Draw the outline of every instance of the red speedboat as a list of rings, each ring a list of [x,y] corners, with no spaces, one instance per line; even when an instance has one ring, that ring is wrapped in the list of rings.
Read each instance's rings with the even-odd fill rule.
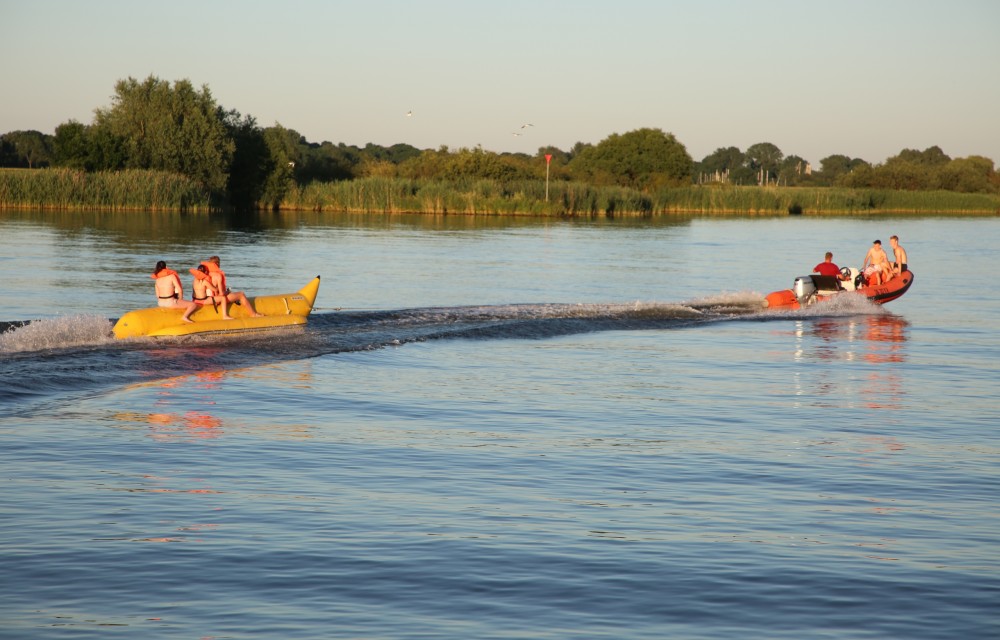
[[[797,309],[845,295],[861,295],[878,304],[885,304],[903,295],[910,287],[913,281],[913,273],[907,270],[880,285],[867,285],[857,269],[845,267],[840,271],[846,279],[830,276],[813,275],[796,277],[793,288],[769,293],[765,299],[764,306],[770,309]]]

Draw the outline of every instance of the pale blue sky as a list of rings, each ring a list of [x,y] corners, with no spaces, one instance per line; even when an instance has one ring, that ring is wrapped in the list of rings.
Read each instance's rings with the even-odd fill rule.
[[[596,143],[611,134],[651,126],[675,134],[697,161],[720,147],[770,142],[817,165],[823,157],[839,153],[879,163],[903,149],[938,145],[952,157],[984,155],[1000,163],[1000,0],[875,0],[637,1],[283,0],[279,2],[220,0],[0,0],[0,132],[32,128],[48,133],[70,118],[90,124],[95,108],[108,106],[117,80],[130,76],[207,84],[221,106],[255,116],[262,127],[278,123],[298,131],[311,142],[409,144],[422,148],[483,146],[486,150],[534,153],[548,143],[567,150],[578,141]]]

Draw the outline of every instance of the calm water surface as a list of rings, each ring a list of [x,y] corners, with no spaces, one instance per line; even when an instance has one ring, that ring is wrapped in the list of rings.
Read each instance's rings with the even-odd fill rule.
[[[1000,305],[991,276],[1000,245],[1000,218],[802,218],[575,222],[468,218],[367,218],[331,215],[263,217],[250,223],[195,216],[5,213],[0,219],[0,461],[5,486],[0,498],[0,638],[692,638],[1000,638],[1000,518],[998,512]],[[152,302],[151,267],[160,258],[182,273],[206,255],[218,253],[233,285],[253,295],[297,290],[317,273],[324,276],[316,310],[306,330],[253,337],[117,342],[107,337],[114,317]],[[839,265],[858,265],[872,240],[894,233],[908,250],[916,281],[907,295],[883,308],[852,302],[796,313],[759,313],[763,293],[788,286],[832,249]]]

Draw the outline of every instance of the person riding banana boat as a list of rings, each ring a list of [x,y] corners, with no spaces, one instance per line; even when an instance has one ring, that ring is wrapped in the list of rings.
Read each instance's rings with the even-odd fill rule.
[[[195,304],[200,306],[209,305],[216,307],[219,305],[228,305],[225,296],[217,295],[211,284],[208,269],[203,262],[197,267],[189,270],[193,277],[192,286],[192,300]]]
[[[161,260],[156,263],[154,271],[150,276],[155,282],[154,287],[157,298],[158,307],[167,308],[180,308],[186,310],[181,319],[184,323],[194,323],[190,316],[199,307],[193,302],[184,301],[182,284],[176,271],[168,268],[165,261]]]
[[[219,258],[214,256],[190,271],[194,278],[192,300],[184,300],[180,280],[175,271],[166,268],[165,262],[159,261],[153,274],[156,284],[157,307],[128,310],[115,323],[111,331],[117,339],[149,337],[154,338],[175,338],[194,335],[231,334],[248,333],[304,326],[311,312],[320,286],[319,275],[296,292],[260,296],[250,299],[241,291],[233,292],[228,289],[225,274],[219,266]]]
[[[221,305],[222,319],[229,320],[234,319],[228,312],[230,302],[239,304],[249,311],[250,317],[261,317],[243,291],[231,292],[228,286],[225,273],[220,266],[220,257],[212,256],[207,261],[202,261],[197,269],[191,269],[190,271],[194,277],[193,286],[193,302],[203,305],[211,303]]]

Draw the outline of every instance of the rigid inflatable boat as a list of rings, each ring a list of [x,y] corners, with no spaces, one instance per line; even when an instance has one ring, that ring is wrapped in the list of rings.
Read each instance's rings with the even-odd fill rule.
[[[908,269],[881,285],[866,285],[857,269],[845,267],[840,271],[848,279],[842,280],[835,276],[810,275],[795,278],[793,288],[770,293],[765,297],[764,306],[770,309],[799,309],[843,295],[862,295],[872,302],[879,304],[885,304],[903,295],[910,287],[913,281],[913,274]]]
[[[181,320],[185,309],[164,308],[156,307],[130,311],[122,316],[113,327],[115,338],[181,336],[195,334],[252,332],[306,324],[320,286],[320,276],[318,276],[296,293],[262,296],[250,299],[252,304],[261,317],[251,317],[248,310],[235,303],[229,303],[229,312],[233,319],[224,320],[220,309],[211,304],[203,305],[192,314],[193,323],[186,323]]]

